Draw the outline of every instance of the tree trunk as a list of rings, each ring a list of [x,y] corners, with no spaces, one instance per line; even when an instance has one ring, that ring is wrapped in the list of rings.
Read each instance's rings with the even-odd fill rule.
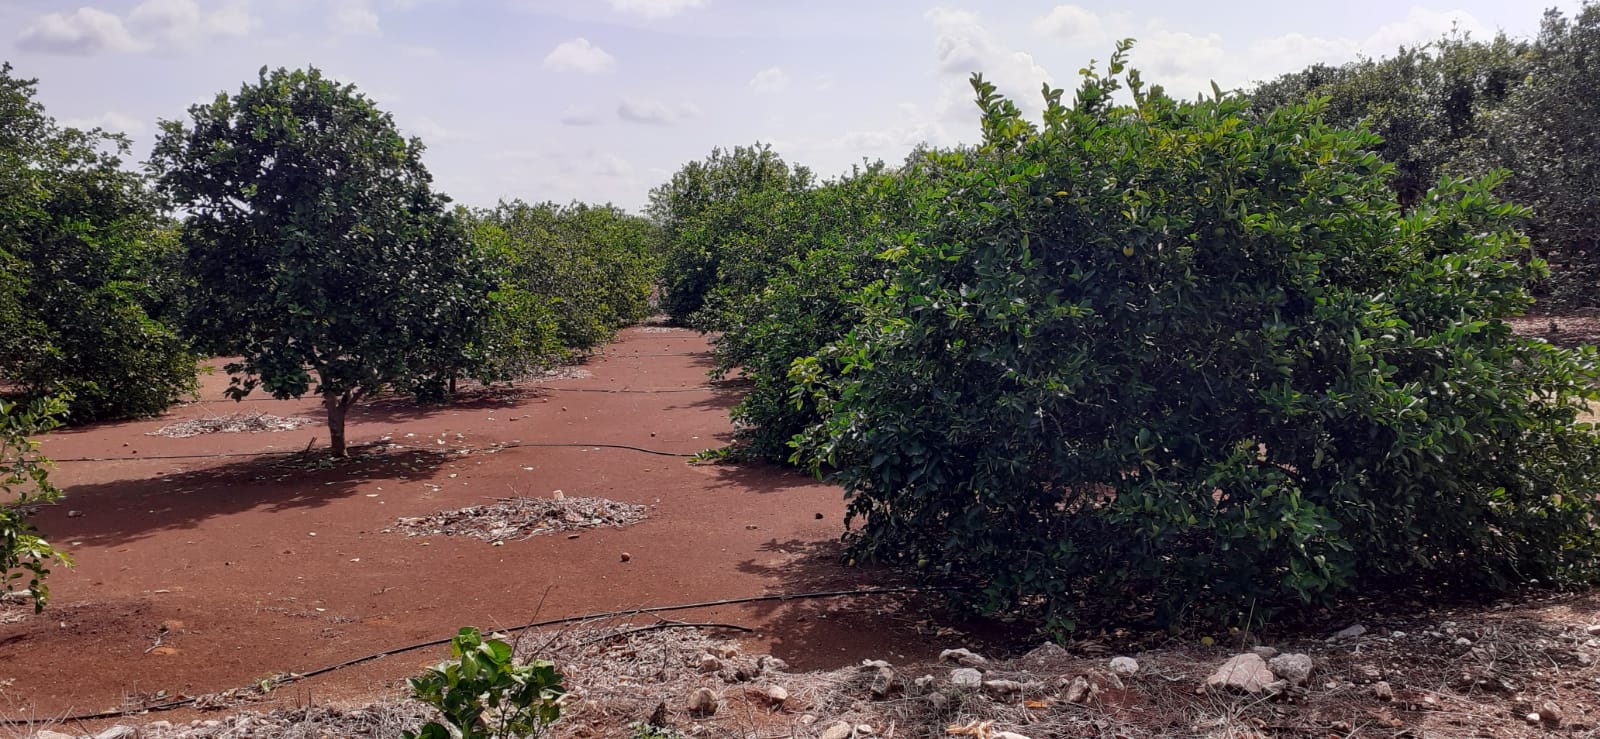
[[[347,448],[345,430],[345,422],[348,405],[338,393],[324,393],[324,402],[328,417],[327,423],[330,436],[330,446],[332,455],[339,458],[347,457]]]

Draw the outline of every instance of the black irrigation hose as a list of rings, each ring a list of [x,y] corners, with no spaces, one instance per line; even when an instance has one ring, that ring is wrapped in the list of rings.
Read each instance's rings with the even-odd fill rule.
[[[723,390],[724,388],[708,385],[683,388],[641,389],[560,388],[543,388],[552,392],[581,392],[607,394],[663,394],[714,391]]]
[[[955,590],[960,588],[950,586],[902,586],[898,587],[808,592],[808,593],[755,596],[597,613],[539,621],[509,628],[507,633],[551,626],[616,618],[642,614],[658,613],[761,602],[801,600],[840,597],[870,596]],[[272,689],[299,682],[325,674],[400,654],[450,643],[454,636],[426,641],[367,655],[302,673],[292,673],[272,681]],[[168,711],[192,705],[204,696],[193,696],[144,707],[58,717],[49,720],[61,723],[112,719],[138,714]],[[0,717],[0,725],[32,724],[36,719],[27,719]]]
[[[53,463],[107,462],[118,461],[160,460],[279,456],[301,454],[303,451],[266,451],[198,454],[141,455],[113,457],[48,458]],[[690,453],[670,452],[623,444],[600,443],[544,442],[520,442],[504,445],[467,449],[474,452],[520,448],[605,448],[632,451],[659,456],[689,458],[697,455]]]
[[[525,388],[516,388],[549,392],[580,392],[656,394],[690,392],[723,389],[714,385],[704,385],[685,388],[637,389],[627,389],[611,390],[592,388],[580,388],[548,387],[540,385],[536,385]],[[188,403],[186,405],[233,402],[238,403],[263,402],[280,402],[281,399],[265,396],[243,398],[237,401],[225,399],[201,400]],[[452,406],[446,405],[439,405],[437,410],[449,410]]]
[[[597,444],[553,443],[528,442],[530,443],[518,443],[495,447],[491,447],[484,449],[503,449],[527,447],[540,448],[607,448],[632,451],[659,456],[683,458],[693,458],[697,454],[691,453],[669,452],[622,444]]]
[[[302,453],[295,451],[260,451],[252,452],[215,453],[197,454],[139,455],[112,457],[86,457],[66,458],[46,457],[50,463],[67,463],[156,460],[197,459],[237,457],[259,457],[279,455],[290,455]]]
[[[630,357],[710,357],[713,352],[683,352],[683,354],[646,354],[643,351],[642,354],[603,354],[599,356],[611,360],[625,360]]]

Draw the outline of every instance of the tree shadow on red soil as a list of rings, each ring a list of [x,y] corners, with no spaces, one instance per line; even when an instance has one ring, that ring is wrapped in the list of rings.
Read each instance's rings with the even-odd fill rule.
[[[426,402],[404,395],[385,395],[358,403],[350,410],[349,421],[354,422],[377,422],[397,424],[425,419],[446,413],[505,410],[509,412],[525,402],[549,396],[546,388],[519,386],[515,387],[491,386],[462,389],[451,399],[440,402]]]
[[[740,402],[744,396],[744,391],[712,387],[708,390],[703,390],[704,396],[691,393],[682,393],[683,401],[664,406],[663,413],[669,413],[684,410],[713,410],[721,413],[725,413]]]
[[[96,421],[75,425],[64,426],[50,431],[48,437],[68,437],[91,434],[95,435],[108,434],[124,437],[135,437],[141,435],[140,431],[134,430],[154,423],[162,425],[180,419],[179,415],[186,406],[178,405],[167,413],[158,416],[110,421]],[[245,412],[253,412],[252,408]]]
[[[260,510],[268,513],[321,507],[355,492],[365,483],[397,479],[428,480],[451,456],[446,452],[413,449],[387,450],[381,447],[354,448],[348,460],[334,460],[321,450],[287,455],[258,456],[214,466],[151,478],[67,486],[63,503],[40,510],[33,523],[55,541],[81,541],[96,545],[112,546],[142,539],[167,530],[194,528],[206,519]]]
[[[801,486],[821,484],[813,475],[801,470],[772,462],[751,462],[707,464],[703,468],[709,471],[710,482],[707,487],[711,490],[722,492],[771,494],[787,492]]]
[[[756,603],[754,609],[765,626],[761,632],[772,653],[797,669],[834,669],[846,660],[883,659],[894,663],[935,659],[942,649],[965,647],[995,656],[1019,653],[1037,642],[1030,629],[981,618],[954,602],[946,591],[870,594]],[[840,541],[770,540],[761,550],[795,557],[778,567],[749,559],[737,567],[740,571],[778,580],[773,592],[785,594],[891,589],[917,586],[915,581],[889,568],[853,565],[845,561]]]

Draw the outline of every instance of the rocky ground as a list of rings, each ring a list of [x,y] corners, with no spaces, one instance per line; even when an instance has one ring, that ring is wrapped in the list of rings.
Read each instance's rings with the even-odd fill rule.
[[[832,671],[795,672],[772,655],[742,649],[729,625],[672,622],[589,624],[558,631],[529,631],[516,636],[519,654],[555,659],[570,690],[564,714],[548,737],[818,737],[825,739],[952,736],[997,739],[1060,737],[1455,737],[1600,736],[1600,592],[1392,618],[1371,618],[1336,632],[1265,640],[1238,633],[1219,642],[1209,637],[1150,644],[1151,637],[1085,639],[1037,646],[1008,657],[951,645],[937,661],[897,664],[879,659]],[[401,699],[398,685],[395,700],[357,707],[303,705],[264,713],[248,711],[248,693],[236,694],[208,715],[174,723],[147,714],[92,728],[54,726],[37,732],[38,739],[93,736],[97,739],[194,739],[392,737],[429,719],[429,708]]]
[[[1600,312],[1592,310],[1555,315],[1543,314],[1510,318],[1508,322],[1517,334],[1545,339],[1556,346],[1569,347],[1600,344]]]

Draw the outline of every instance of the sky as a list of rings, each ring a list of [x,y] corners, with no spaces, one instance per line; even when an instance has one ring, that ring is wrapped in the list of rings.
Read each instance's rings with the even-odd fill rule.
[[[768,142],[787,161],[832,177],[865,160],[900,161],[919,141],[942,147],[980,138],[968,77],[978,71],[1030,112],[1038,112],[1041,84],[1072,89],[1082,66],[1108,57],[1120,37],[1137,40],[1130,60],[1146,80],[1188,97],[1217,85],[1232,90],[1319,62],[1338,63],[1436,39],[1453,28],[1478,36],[1532,37],[1547,6],[1573,13],[1581,0],[1447,0],[1433,5],[1396,0],[1222,0],[1206,3],[1172,0],[991,1],[875,0],[0,0],[0,59],[13,63],[14,75],[39,79],[38,100],[63,124],[125,132],[134,142],[133,159],[145,158],[160,120],[187,120],[187,108],[255,79],[261,67],[317,67],[336,79],[354,84],[428,147],[424,158],[438,189],[469,206],[491,206],[501,199],[608,202],[636,211],[647,203],[649,190],[714,148]]]

